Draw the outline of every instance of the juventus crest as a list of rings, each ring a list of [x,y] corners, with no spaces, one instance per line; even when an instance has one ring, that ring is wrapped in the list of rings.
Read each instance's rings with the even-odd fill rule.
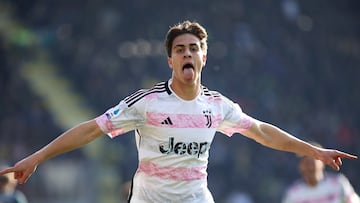
[[[207,120],[206,126],[209,128],[212,126],[212,122],[211,111],[210,109],[206,110],[203,110],[203,113],[205,117]]]

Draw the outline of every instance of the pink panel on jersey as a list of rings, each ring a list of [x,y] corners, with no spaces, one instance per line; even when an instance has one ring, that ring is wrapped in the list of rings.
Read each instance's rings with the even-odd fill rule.
[[[328,194],[322,197],[315,197],[317,198],[303,200],[299,200],[298,203],[324,203],[335,202],[339,202],[336,200],[341,200],[341,196],[340,198],[339,194]]]
[[[154,163],[150,162],[140,162],[139,165],[137,172],[142,172],[150,176],[155,176],[162,179],[169,179],[181,181],[187,181],[204,179],[207,177],[206,166],[198,167],[187,168],[185,167],[175,167],[171,166],[161,167]]]
[[[103,132],[108,134],[111,138],[113,138],[119,135],[124,133],[124,130],[122,129],[116,129],[112,122],[108,120],[107,116],[104,114],[94,119]]]
[[[248,129],[253,125],[253,121],[249,116],[245,115],[244,115],[245,117],[241,119],[239,123],[238,124],[231,127],[222,129],[222,132],[228,136],[230,137],[235,133],[240,133]]]
[[[194,114],[169,114],[163,113],[147,112],[147,124],[160,127],[164,127],[165,126],[169,128],[217,128],[219,125],[221,121],[221,115],[216,115]]]

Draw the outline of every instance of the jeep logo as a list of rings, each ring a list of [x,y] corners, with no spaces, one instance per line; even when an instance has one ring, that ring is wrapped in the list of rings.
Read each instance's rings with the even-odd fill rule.
[[[205,153],[207,151],[208,147],[208,142],[200,142],[202,143],[192,142],[188,143],[180,142],[174,143],[174,137],[170,137],[169,140],[168,146],[160,145],[159,148],[160,152],[164,154],[169,154],[174,153],[180,155],[186,154],[186,153],[190,155],[195,155],[199,158],[200,155]]]

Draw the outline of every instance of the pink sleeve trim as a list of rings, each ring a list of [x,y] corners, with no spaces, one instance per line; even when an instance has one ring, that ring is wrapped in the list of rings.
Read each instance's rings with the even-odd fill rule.
[[[241,133],[249,129],[253,126],[254,122],[252,118],[245,114],[244,113],[244,118],[243,118],[235,125],[231,127],[224,128],[222,131],[223,133],[229,137],[230,137],[235,133]]]
[[[95,119],[96,122],[100,128],[104,133],[108,133],[110,130],[107,124],[110,121],[106,118],[108,117],[104,114],[102,115],[101,115],[96,118]]]
[[[107,134],[111,138],[113,138],[119,135],[124,133],[125,132],[124,130],[120,128],[116,129],[112,122],[110,121],[106,115],[107,114],[104,114],[94,119],[102,131]]]

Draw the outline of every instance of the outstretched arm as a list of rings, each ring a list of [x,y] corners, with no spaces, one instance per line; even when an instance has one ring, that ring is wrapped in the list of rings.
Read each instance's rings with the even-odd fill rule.
[[[94,140],[104,134],[98,126],[95,120],[91,120],[86,122],[85,122],[78,125],[65,132],[47,145],[38,151],[32,154],[15,164],[15,166],[7,168],[1,171],[0,170],[0,175],[12,172],[14,172],[15,177],[19,182],[21,184],[26,182],[31,175],[36,169],[37,166],[41,163],[60,154],[76,149]]]
[[[332,149],[325,149],[314,146],[300,139],[295,137],[273,125],[254,119],[254,124],[247,130],[241,133],[252,139],[265,146],[275,149],[283,151],[292,152],[301,155],[309,156],[322,161],[328,165],[332,168],[337,171],[339,170],[342,163],[341,158],[354,159],[358,157],[347,153]]]

